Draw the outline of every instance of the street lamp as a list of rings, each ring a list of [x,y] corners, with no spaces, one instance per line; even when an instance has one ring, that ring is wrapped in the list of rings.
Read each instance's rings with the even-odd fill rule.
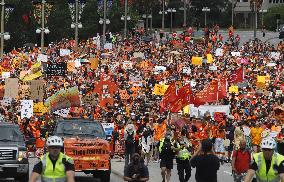
[[[100,18],[99,23],[99,24],[103,24],[103,46],[105,45],[106,39],[106,25],[110,24],[110,20],[108,19],[107,18],[107,0],[103,0],[103,18]]]
[[[70,10],[72,21],[71,28],[74,29],[75,29],[75,47],[77,50],[78,46],[78,31],[83,27],[82,24],[83,23],[78,22],[81,20],[81,16],[86,3],[86,0],[69,0],[68,3],[69,8]]]
[[[188,5],[190,0],[183,0],[183,4],[184,2],[183,7],[179,8],[179,10],[183,11],[184,15],[183,19],[184,23],[183,21],[183,27],[186,27],[187,25],[187,5]],[[191,5],[189,8],[192,7]]]
[[[165,23],[165,14],[167,14],[167,11],[165,11],[165,0],[162,0],[162,11],[159,12],[160,15],[162,15],[162,31],[164,31],[165,25],[164,27]]]
[[[36,29],[36,33],[41,33],[41,51],[43,51],[44,47],[44,35],[50,33],[49,29],[46,27],[45,29],[45,26],[47,19],[50,14],[52,6],[52,4],[47,2],[46,0],[40,0],[42,1],[36,0],[33,1],[34,5],[34,14],[35,18],[39,25],[40,24],[41,24],[41,28]]]
[[[126,40],[127,36],[127,21],[130,21],[131,19],[129,15],[128,17],[128,0],[125,0],[125,11],[124,9],[125,13],[124,11],[124,16],[121,17],[121,20],[124,21],[124,37]]]
[[[236,7],[237,1],[238,0],[231,0],[231,13],[232,15],[231,16],[232,26],[234,26],[234,8]]]
[[[268,10],[266,9],[262,9],[258,12],[262,13],[262,29],[264,25],[263,14],[268,12]]]
[[[207,7],[203,7],[202,12],[205,12],[205,27],[207,24],[207,12],[208,12],[212,11]]]
[[[176,13],[176,9],[174,8],[170,8],[167,10],[171,15],[171,27],[170,32],[172,32],[172,26],[173,28],[172,21],[172,17],[173,13]]]
[[[4,48],[4,40],[9,40],[10,38],[10,36],[9,32],[4,32],[5,18],[7,22],[8,19],[10,14],[14,9],[12,6],[7,6],[7,4],[5,8],[5,1],[3,0],[1,2],[1,30],[0,34],[1,40],[1,46],[0,55],[1,59],[3,58]]]

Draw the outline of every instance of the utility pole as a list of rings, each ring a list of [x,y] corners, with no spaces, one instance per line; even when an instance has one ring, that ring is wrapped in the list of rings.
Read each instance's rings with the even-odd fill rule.
[[[1,50],[0,55],[1,59],[3,58],[4,46],[4,25],[5,9],[5,4],[4,0],[2,0],[1,5],[2,9],[1,7]]]
[[[106,40],[106,16],[107,4],[107,0],[104,0],[104,2],[103,9],[104,7],[103,12],[103,47],[104,47]]]
[[[79,21],[78,23],[79,15],[78,17],[79,11],[79,2],[78,1],[80,0],[75,0],[75,47],[77,50],[78,46],[78,27]]]
[[[41,50],[43,53],[44,46],[44,42],[45,26],[45,5],[46,1],[44,0],[42,0],[41,17],[41,27],[42,25],[41,30]]]
[[[128,4],[128,0],[125,0],[125,8],[124,23],[124,39],[128,38],[127,37],[127,16],[128,12],[127,14]]]
[[[186,17],[187,13],[187,0],[184,0],[184,21],[183,25],[186,29],[187,23],[186,24],[187,21],[187,15]]]
[[[256,6],[256,2],[254,0],[254,19],[255,17],[254,26],[254,40],[256,38],[257,24],[257,12],[256,8],[257,10]]]
[[[162,29],[164,32],[165,24],[165,0],[162,0]]]

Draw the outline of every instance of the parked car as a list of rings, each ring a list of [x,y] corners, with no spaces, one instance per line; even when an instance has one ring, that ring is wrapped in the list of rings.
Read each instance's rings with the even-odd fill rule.
[[[18,125],[5,122],[0,122],[0,178],[13,178],[18,181],[23,182],[27,182],[29,179],[29,169],[28,154],[26,145],[23,134],[22,134]]]

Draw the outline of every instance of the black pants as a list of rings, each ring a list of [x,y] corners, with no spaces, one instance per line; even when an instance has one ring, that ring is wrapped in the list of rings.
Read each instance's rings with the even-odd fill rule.
[[[191,176],[191,167],[189,161],[190,160],[184,160],[176,159],[177,161],[177,169],[180,182],[185,182],[189,181],[189,180]]]

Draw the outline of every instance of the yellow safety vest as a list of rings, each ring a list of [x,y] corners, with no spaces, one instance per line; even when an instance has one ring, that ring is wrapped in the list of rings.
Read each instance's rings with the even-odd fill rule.
[[[275,169],[274,168],[275,165],[279,166],[282,161],[284,161],[284,156],[281,155],[277,153],[274,153],[272,159],[270,168],[268,171],[268,173],[266,173],[266,165],[265,160],[262,152],[254,154],[253,153],[253,158],[256,163],[258,167],[258,169],[256,172],[257,181],[260,182],[278,182],[280,181],[280,177],[277,170]]]
[[[164,144],[165,138],[163,138],[160,140],[159,151],[161,154]],[[172,145],[174,144],[172,143],[171,143]]]
[[[49,153],[47,153],[40,158],[43,165],[41,177],[42,178],[41,181],[44,182],[66,182],[66,175],[65,166],[63,163],[63,159],[65,158],[67,162],[74,163],[72,159],[72,158],[69,157],[62,153],[61,152],[57,161],[56,162],[54,170],[53,168],[53,164],[50,158],[49,157]]]
[[[181,160],[189,160],[191,158],[191,154],[190,153],[185,146],[183,149],[178,152],[177,158]],[[181,148],[179,144],[177,144],[179,149]]]

